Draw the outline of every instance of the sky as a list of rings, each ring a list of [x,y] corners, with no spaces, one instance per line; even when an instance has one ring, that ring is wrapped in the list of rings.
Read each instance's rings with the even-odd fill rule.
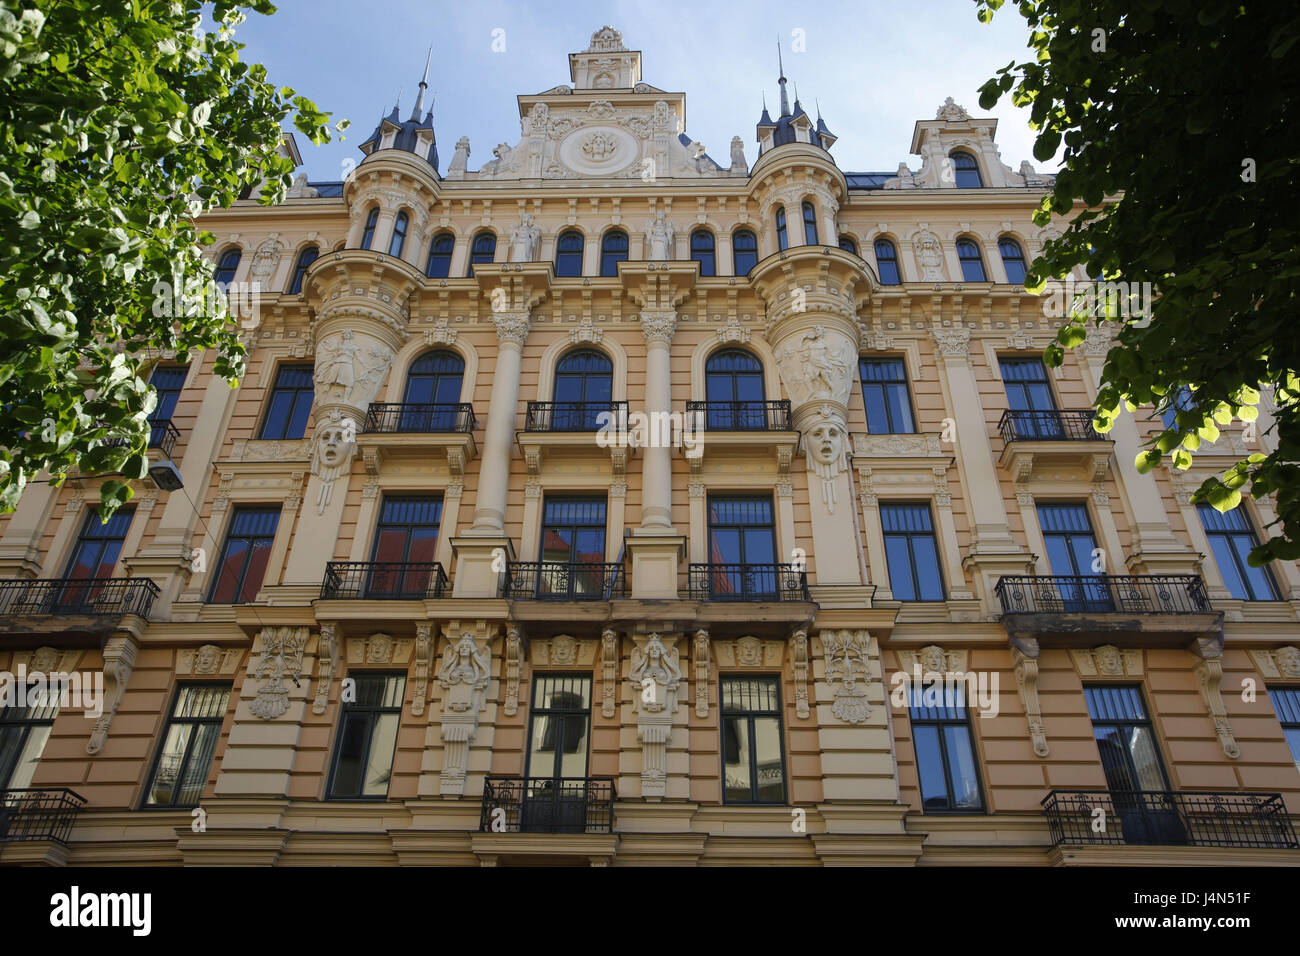
[[[841,169],[854,172],[896,170],[901,161],[920,168],[908,151],[915,121],[931,118],[948,95],[976,116],[996,116],[1002,161],[1014,168],[1033,155],[1027,110],[1013,108],[1006,97],[991,112],[979,110],[977,88],[1010,62],[1029,59],[1027,26],[1009,3],[987,24],[978,23],[974,0],[754,1],[741,4],[729,0],[589,2],[471,0],[457,3],[407,0],[281,0],[273,17],[252,14],[236,31],[246,60],[266,64],[271,82],[292,87],[335,116],[353,121],[343,139],[318,148],[297,137],[311,181],[337,181],[362,157],[358,149],[400,93],[404,119],[412,108],[429,46],[434,47],[429,81],[442,174],[462,134],[471,139],[470,171],[491,160],[494,146],[520,140],[517,94],[534,94],[570,81],[567,55],[587,48],[591,33],[608,23],[621,31],[627,48],[643,52],[643,81],[663,90],[686,93],[686,132],[726,167],[732,135],[741,135],[750,165],[756,160],[755,128],[765,91],[774,116],[778,102],[777,44],[781,43],[786,74],[811,116],[819,107],[830,129],[840,138],[830,151]],[[1034,164],[1053,172],[1056,162]]]

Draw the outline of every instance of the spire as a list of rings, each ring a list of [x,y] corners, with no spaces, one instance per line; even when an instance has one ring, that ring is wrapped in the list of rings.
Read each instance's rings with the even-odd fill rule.
[[[791,115],[786,87],[787,79],[784,73],[780,38],[778,38],[778,54],[780,74],[779,79],[781,116],[787,116]]]
[[[794,116],[804,112],[800,103],[797,87],[797,81],[794,85],[795,96],[794,107]]]
[[[418,86],[418,91],[417,99],[410,118],[411,121],[419,121],[423,107],[424,95],[428,85],[427,82],[431,58],[432,46],[430,45],[426,61],[423,77]]]

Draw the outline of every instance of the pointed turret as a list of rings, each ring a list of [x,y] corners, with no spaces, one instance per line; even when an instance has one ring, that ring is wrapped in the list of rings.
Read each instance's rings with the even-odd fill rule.
[[[796,83],[793,109],[791,108],[787,88],[789,81],[785,74],[781,48],[778,40],[778,54],[780,101],[780,116],[775,122],[768,113],[764,97],[763,111],[757,126],[757,134],[760,156],[768,150],[790,143],[806,143],[828,150],[837,138],[830,133],[821,117],[819,107],[817,122],[813,123],[801,104]]]
[[[435,137],[432,122],[432,109],[425,110],[425,96],[428,89],[428,77],[431,64],[432,50],[430,45],[423,75],[418,85],[417,97],[409,118],[403,122],[401,118],[401,90],[391,112],[382,119],[372,134],[360,144],[360,148],[367,156],[380,149],[399,149],[413,153],[427,160],[436,170],[438,162]]]

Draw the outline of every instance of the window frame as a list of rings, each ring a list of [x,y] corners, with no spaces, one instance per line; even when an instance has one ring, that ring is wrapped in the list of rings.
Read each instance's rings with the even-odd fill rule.
[[[255,542],[268,541],[267,550],[268,569],[271,553],[274,549],[275,538],[279,528],[279,519],[282,513],[280,505],[256,504],[242,504],[233,508],[219,555],[207,591],[206,603],[227,606],[232,606],[252,603],[266,581],[264,568],[262,582],[249,598],[240,599],[248,583],[248,573],[257,548]],[[242,560],[231,600],[218,600],[216,593],[223,579],[222,573],[232,541],[242,541],[248,546]],[[234,529],[241,516],[259,514],[272,515],[274,528],[269,535],[245,533],[236,534]]]
[[[391,237],[387,252],[389,256],[401,259],[407,237],[407,232],[409,224],[409,215],[404,211],[400,211],[395,218]]]
[[[757,264],[759,258],[757,234],[750,228],[739,228],[734,230],[731,237],[732,241],[733,274],[741,277],[746,276]],[[753,261],[743,272],[740,267],[742,261],[741,256],[752,257]],[[738,237],[742,237],[747,244],[752,242],[752,248],[741,249],[736,241]]]
[[[944,572],[944,556],[936,525],[931,501],[899,500],[879,502],[881,528],[892,599],[908,603],[942,601],[948,600],[947,586]],[[913,539],[918,537],[928,537],[933,545],[935,557],[935,568],[938,578],[939,597],[921,597],[922,592]],[[905,508],[916,508],[924,510],[929,526],[928,531],[892,531],[886,529],[884,517],[887,511]],[[905,598],[900,596],[895,570],[889,558],[890,551],[889,544],[891,537],[905,539],[913,597]]]
[[[453,233],[446,231],[441,231],[431,237],[426,258],[425,272],[426,278],[439,279],[445,279],[450,277],[450,266],[455,247],[455,237]],[[445,251],[435,248],[445,239],[447,247]],[[445,269],[435,270],[435,262],[445,264]]]
[[[0,792],[11,788],[15,773],[22,764],[20,759],[26,751],[34,729],[42,727],[47,728],[34,762],[39,765],[52,733],[52,728],[60,713],[60,702],[62,698],[62,684],[56,690],[48,680],[46,686],[46,704],[37,711],[38,716],[30,716],[34,709],[30,699],[23,709],[26,716],[19,718],[10,716],[12,712],[19,710],[17,706],[0,706],[0,728],[18,727],[20,736],[18,745],[14,750],[14,764],[7,769],[0,765]],[[31,780],[25,781],[30,786]]]
[[[805,245],[820,245],[816,217],[816,209],[813,203],[807,199],[801,202],[801,215],[803,220]]]
[[[767,673],[728,673],[719,675],[718,696],[722,804],[734,806],[784,806],[790,803],[790,783],[783,710],[782,675]],[[781,765],[781,800],[762,800],[755,798],[759,790],[755,719],[775,717],[776,723]],[[728,729],[727,717],[743,717],[745,722],[750,759],[749,766],[751,800],[738,800],[729,798],[726,778]],[[775,690],[776,706],[774,710],[727,710],[725,702],[727,698],[724,686],[729,682],[770,681]]]
[[[591,672],[561,670],[557,671],[535,669],[532,678],[528,701],[528,731],[525,743],[525,757],[524,778],[539,780],[561,780],[584,779],[590,776],[591,741],[593,730],[593,710],[595,697],[594,678]],[[568,717],[583,715],[586,720],[586,745],[582,778],[564,777],[553,774],[537,774],[532,764],[533,743],[539,717],[550,718],[557,716]],[[585,681],[587,702],[585,709],[548,707],[538,706],[537,695],[540,682],[548,679],[573,679]],[[558,769],[563,761],[563,743],[552,751],[552,771]]]
[[[490,230],[481,230],[471,238],[469,258],[466,277],[473,277],[473,269],[476,264],[490,264],[495,262],[497,239],[496,234]],[[490,251],[485,246],[490,242],[491,246]]]
[[[570,228],[562,231],[556,238],[554,270],[556,278],[574,278],[581,277],[584,271],[585,237],[580,230]],[[576,239],[576,248],[564,248],[567,239],[571,244]]]
[[[982,257],[981,244],[975,239],[969,236],[961,236],[956,239],[955,246],[963,282],[976,283],[988,282],[988,271]],[[979,278],[972,277],[968,271],[968,266],[978,266],[979,272]],[[973,250],[974,255],[963,255],[963,247]]]
[[[1267,685],[1267,692],[1273,703],[1275,714],[1282,729],[1284,738],[1290,749],[1298,772],[1300,772],[1300,685]]]
[[[220,291],[224,291],[234,279],[242,260],[242,247],[234,246],[224,250],[218,258],[213,274],[214,283]],[[223,278],[223,274],[228,274],[228,278]]]
[[[1244,502],[1228,512],[1219,513],[1208,502],[1199,502],[1196,507],[1199,519],[1224,586],[1235,600],[1254,602],[1282,600],[1277,580],[1270,567],[1266,566],[1256,569],[1250,567],[1246,559],[1249,550],[1260,543],[1252,516],[1246,511]],[[1245,597],[1232,593],[1215,538],[1224,539],[1233,561],[1232,570],[1245,589]],[[1260,571],[1271,591],[1268,596],[1256,596],[1248,571]],[[1208,516],[1222,522],[1237,520],[1229,515],[1238,516],[1245,528],[1212,530],[1206,520]],[[1248,545],[1244,554],[1237,545],[1238,539],[1247,539]]]
[[[1089,681],[1082,684],[1085,698],[1085,706],[1093,731],[1093,739],[1098,749],[1098,757],[1105,775],[1106,765],[1095,730],[1100,725],[1106,727],[1139,727],[1148,731],[1156,760],[1164,785],[1161,791],[1141,790],[1139,775],[1129,747],[1123,749],[1125,768],[1136,788],[1132,791],[1111,791],[1116,792],[1132,792],[1155,793],[1173,791],[1172,785],[1150,708],[1146,702],[1142,684],[1130,682],[1107,682]],[[1090,692],[1095,691],[1111,692],[1124,689],[1133,689],[1142,710],[1142,719],[1114,719],[1096,716],[1091,705]],[[1111,790],[1109,776],[1107,775],[1107,789]]]
[[[892,356],[859,356],[859,378],[869,434],[917,434],[915,407],[911,395],[905,357]],[[907,429],[898,429],[894,420],[893,408],[889,400],[890,390],[901,388],[904,409],[908,418]],[[876,431],[872,425],[872,403],[868,397],[868,386],[879,391],[879,404],[889,427],[888,431]],[[868,379],[865,373],[868,366],[883,366],[887,364],[896,365],[902,377],[893,379],[875,378]]]
[[[838,238],[839,249],[859,257],[859,248],[857,243],[850,235],[840,235]]]
[[[618,273],[617,266],[619,262],[628,261],[630,250],[630,240],[627,232],[616,227],[604,233],[601,238],[600,266],[599,273],[600,277],[617,277]],[[616,246],[621,241],[622,245],[621,249]]]
[[[789,247],[786,211],[784,205],[778,205],[775,211],[776,233],[778,251],[786,251]]]
[[[300,251],[296,259],[294,268],[287,294],[296,295],[301,293],[302,285],[306,272],[310,267],[320,256],[320,247],[313,244],[305,247]],[[311,258],[305,258],[311,253]]]
[[[356,702],[340,702],[336,724],[336,729],[325,787],[325,799],[332,801],[352,801],[372,803],[387,802],[390,798],[393,768],[396,762],[396,745],[400,736],[402,715],[409,682],[407,672],[390,670],[361,670],[351,669],[344,677],[351,677],[359,681],[364,678],[376,678],[383,679],[400,678],[402,682],[402,693],[396,707],[360,705]],[[361,755],[360,764],[362,768],[361,783],[364,787],[365,769],[368,765],[371,751],[374,715],[396,714],[398,718],[397,730],[394,734],[393,751],[389,758],[388,785],[383,796],[362,794],[342,795],[335,793],[346,717],[359,713],[371,715],[370,733],[367,734],[365,747]]]
[[[961,149],[955,149],[949,152],[948,157],[953,169],[954,177],[954,185],[958,188],[983,188],[982,175],[977,158],[968,151]],[[973,174],[974,182],[970,181]],[[964,160],[965,164],[958,161]]]
[[[257,434],[257,440],[290,441],[301,440],[305,435],[315,397],[313,376],[315,367],[309,363],[283,362],[276,369],[276,373]],[[283,425],[278,435],[271,435],[267,432],[273,421],[272,415],[275,408],[276,398],[279,393],[291,394],[285,413]],[[306,383],[300,386],[281,385],[281,376],[292,371],[306,374]],[[302,413],[302,428],[297,435],[289,435],[295,416]],[[300,403],[306,396],[306,409],[300,412]]]
[[[1008,283],[1020,285],[1024,284],[1028,271],[1028,266],[1023,247],[1013,236],[1005,235],[998,238],[998,248]],[[1017,265],[1020,271],[1019,277],[1013,277],[1009,266],[1013,264]],[[1007,251],[1008,246],[1015,251],[1013,256],[1008,256]]]
[[[220,743],[221,729],[230,710],[230,700],[233,693],[233,681],[187,681],[176,682],[167,713],[139,802],[139,809],[147,811],[171,811],[181,809],[190,809],[201,804],[202,794],[211,775]],[[175,789],[171,801],[167,803],[150,803],[149,798],[153,790],[171,728],[176,722],[194,725],[217,725],[217,736],[204,778],[204,786],[199,790],[198,799],[193,803],[177,803]],[[181,700],[182,692],[188,688],[224,688],[228,693],[220,717],[193,718],[176,716],[175,711]],[[194,751],[194,740],[192,735],[186,744],[181,764],[177,774],[178,782],[183,779]]]
[[[700,277],[716,277],[717,271],[716,238],[712,232],[705,228],[697,228],[690,233],[689,242],[691,260],[700,263]],[[703,247],[707,242],[707,248]]]
[[[988,811],[980,764],[980,753],[970,714],[965,698],[966,684],[956,683],[954,699],[947,696],[945,684],[941,681],[936,685],[943,701],[931,709],[944,713],[960,709],[962,717],[940,716],[917,716],[919,707],[914,703],[916,696],[924,695],[926,685],[909,685],[908,717],[916,763],[917,788],[923,814],[931,815],[985,815]],[[979,805],[975,807],[957,807],[946,728],[959,727],[965,731],[974,773],[975,791],[979,798]],[[922,757],[918,744],[917,727],[935,727],[936,735],[944,779],[948,806],[941,808],[928,808],[923,784]],[[925,707],[923,696],[920,707]]]
[[[877,238],[873,243],[873,248],[877,263],[878,278],[883,286],[903,285],[897,246],[890,238]],[[893,281],[887,281],[883,262],[889,262],[893,272]],[[887,247],[890,252],[890,256],[882,258],[881,253],[881,246]]]
[[[380,212],[379,207],[375,205],[367,214],[360,243],[359,248],[363,250],[370,250],[372,246]]]

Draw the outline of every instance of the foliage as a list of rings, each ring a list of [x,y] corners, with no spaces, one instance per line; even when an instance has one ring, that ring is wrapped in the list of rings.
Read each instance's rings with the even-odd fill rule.
[[[0,0],[0,406],[0,510],[12,511],[28,481],[44,468],[58,484],[72,468],[126,479],[144,477],[154,395],[141,374],[167,349],[184,362],[197,350],[215,349],[217,373],[237,385],[246,351],[220,294],[211,308],[157,309],[157,289],[209,281],[212,270],[200,253],[213,237],[197,233],[192,220],[210,208],[231,206],[242,192],[267,180],[259,199],[275,203],[290,183],[291,162],[277,155],[283,121],[293,110],[295,126],[315,143],[329,140],[328,118],[305,98],[268,82],[265,67],[240,61],[234,30],[249,11],[273,14],[269,0],[211,4],[186,0]],[[101,485],[101,515],[105,518],[132,494],[126,481],[113,479]],[[214,30],[202,29],[205,11]]]
[[[1152,284],[1154,304],[1147,318],[1127,314],[1122,302],[1070,314],[1044,359],[1059,366],[1065,349],[1082,343],[1090,320],[1119,334],[1106,359],[1096,407],[1096,428],[1108,431],[1120,412],[1153,403],[1159,411],[1178,407],[1176,420],[1137,457],[1139,470],[1148,471],[1168,455],[1174,469],[1190,468],[1193,452],[1224,454],[1205,445],[1219,438],[1219,426],[1243,419],[1249,437],[1262,391],[1272,392],[1274,452],[1250,454],[1199,488],[1194,498],[1224,511],[1239,505],[1243,487],[1256,499],[1274,494],[1281,532],[1252,553],[1251,564],[1300,557],[1300,335],[1295,334],[1300,248],[1300,7],[1284,3],[1235,3],[1224,0],[1023,0],[1017,6],[1029,26],[1033,61],[1006,66],[981,88],[980,106],[988,110],[1008,91],[1014,104],[1029,107],[1037,138],[1033,154],[1046,161],[1064,145],[1064,165],[1034,221],[1045,226],[1052,216],[1074,216],[1065,235],[1046,244],[1025,284],[1032,290],[1082,264],[1090,278]],[[987,22],[1004,0],[976,0],[979,20]],[[1177,402],[1181,388],[1190,390],[1191,401]]]

